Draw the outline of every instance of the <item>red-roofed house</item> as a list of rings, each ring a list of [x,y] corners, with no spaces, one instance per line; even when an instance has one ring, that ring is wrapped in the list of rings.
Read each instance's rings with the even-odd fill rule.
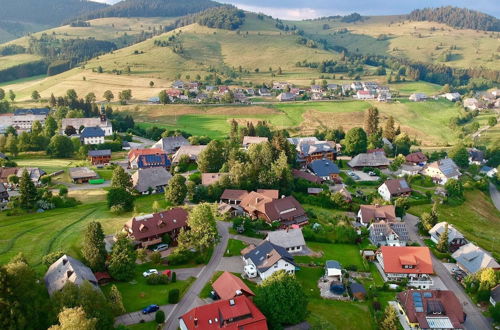
[[[171,164],[166,152],[164,150],[157,148],[152,148],[148,149],[135,149],[131,150],[128,154],[129,167],[133,169],[145,168],[154,167],[162,167],[169,168]]]
[[[182,228],[187,226],[187,222],[188,212],[182,208],[178,207],[166,211],[134,217],[124,225],[124,231],[128,234],[130,238],[139,243],[144,247],[146,247],[157,244],[162,243],[162,237],[168,233],[172,241],[175,241],[180,230]]]
[[[383,276],[385,280],[389,281],[400,280],[404,278],[408,279],[408,285],[414,287],[422,289],[429,289],[433,284],[433,280],[428,276],[434,273],[430,251],[428,247],[420,247],[406,246],[402,247],[398,246],[382,246],[377,252],[376,257],[384,272]]]
[[[420,152],[415,152],[407,155],[406,158],[406,162],[413,165],[420,165],[422,166],[426,164],[428,159],[423,153],[419,151]]]
[[[224,300],[231,299],[238,296],[243,295],[250,297],[255,295],[241,279],[234,275],[226,271],[212,284],[212,287],[216,293],[220,298]]]
[[[266,318],[247,296],[241,295],[233,299],[225,300],[220,300],[210,304],[201,306],[194,308],[179,318],[179,326],[181,330],[191,330],[195,329],[206,330],[218,329],[237,330],[268,330]]]

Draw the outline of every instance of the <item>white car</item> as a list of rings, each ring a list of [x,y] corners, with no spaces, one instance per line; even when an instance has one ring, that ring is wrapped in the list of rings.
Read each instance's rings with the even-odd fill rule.
[[[145,277],[149,277],[151,275],[155,274],[159,274],[159,273],[157,269],[150,269],[148,270],[144,272],[143,271],[143,276]]]

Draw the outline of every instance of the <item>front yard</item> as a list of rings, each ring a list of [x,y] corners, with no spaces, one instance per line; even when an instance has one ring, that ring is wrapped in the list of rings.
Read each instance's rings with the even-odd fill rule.
[[[244,241],[233,239],[229,239],[228,242],[227,248],[224,254],[224,257],[241,256],[240,252],[248,245],[243,242]]]
[[[359,247],[357,245],[349,244],[335,244],[327,243],[307,242],[308,247],[315,252],[319,252],[323,255],[317,257],[305,256],[296,256],[294,260],[298,263],[307,264],[313,262],[317,264],[324,265],[327,260],[335,260],[341,263],[344,268],[348,266],[355,266],[358,271],[368,271],[368,265],[362,258],[359,251]]]

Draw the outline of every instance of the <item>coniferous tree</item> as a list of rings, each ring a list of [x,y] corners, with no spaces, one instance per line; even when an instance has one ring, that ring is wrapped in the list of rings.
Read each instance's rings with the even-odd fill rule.
[[[93,221],[88,224],[85,233],[81,252],[83,257],[90,268],[95,272],[103,271],[105,268],[105,263],[107,254],[104,241],[105,236],[101,226],[100,222]]]
[[[27,170],[24,170],[20,179],[19,186],[19,204],[22,209],[29,210],[34,208],[37,200],[37,190]]]
[[[398,328],[399,323],[397,314],[395,309],[391,306],[387,306],[384,313],[384,318],[381,323],[381,327],[379,328],[386,330],[397,330]]]
[[[365,114],[365,117],[364,128],[367,135],[371,135],[376,133],[378,132],[379,116],[379,112],[377,108],[375,107],[370,107]]]
[[[391,116],[390,116],[385,124],[385,126],[383,132],[383,137],[387,138],[389,141],[393,141],[396,135],[395,124],[394,118]]]
[[[113,284],[111,287],[108,298],[111,304],[112,309],[115,316],[121,315],[125,313],[125,309],[123,303],[121,294],[117,287]]]
[[[448,240],[448,223],[446,223],[444,229],[444,231],[439,238],[438,244],[437,244],[436,248],[441,252],[447,252],[449,247]]]
[[[44,124],[44,133],[47,138],[52,138],[50,137],[54,136],[57,131],[58,125],[57,127],[57,123],[55,120],[52,116],[48,116]]]
[[[135,269],[136,253],[133,247],[129,238],[122,234],[123,235],[118,235],[118,238],[116,242],[113,246],[109,261],[109,265],[108,269],[111,276],[116,279],[120,281],[127,281],[133,278],[135,274]]]

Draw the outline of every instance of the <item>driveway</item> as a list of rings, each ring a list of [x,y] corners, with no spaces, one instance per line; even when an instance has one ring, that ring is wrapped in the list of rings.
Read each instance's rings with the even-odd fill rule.
[[[491,198],[493,202],[493,203],[497,209],[498,210],[500,211],[500,193],[494,184],[490,182],[489,185],[489,190]]]
[[[243,260],[241,256],[234,256],[232,257],[223,257],[217,267],[217,270],[222,271],[227,271],[233,273],[243,273],[244,264]]]
[[[484,315],[482,314],[480,309],[476,307],[465,292],[462,286],[453,279],[450,273],[440,260],[431,254],[435,273],[438,275],[446,288],[454,293],[463,305],[464,311],[467,315],[466,323],[464,323],[466,330],[473,330],[492,329],[491,325]],[[409,231],[410,239],[419,243],[423,246],[426,246],[418,234],[418,230],[416,226],[419,220],[419,218],[408,213],[404,218]]]
[[[140,323],[142,319],[146,322],[153,321],[155,318],[155,313],[146,314],[146,315],[142,314],[142,311],[136,311],[138,312],[134,312],[122,315],[115,318],[115,325],[120,325],[118,324],[127,325],[137,324]],[[162,305],[164,306],[160,306],[160,309],[164,311],[166,316],[167,315],[171,312],[175,305]]]
[[[256,245],[260,244],[263,240],[258,238],[254,238],[246,236],[241,235],[229,234],[229,238],[242,241],[248,244],[252,244]]]

